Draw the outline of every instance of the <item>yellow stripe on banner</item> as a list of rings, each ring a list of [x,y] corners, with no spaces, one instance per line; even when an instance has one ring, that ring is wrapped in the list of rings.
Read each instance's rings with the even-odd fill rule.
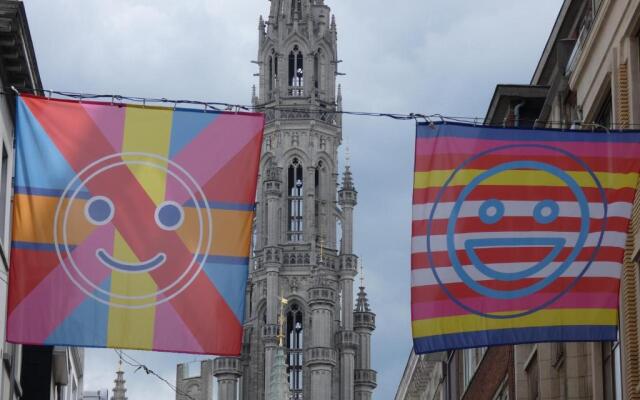
[[[213,239],[209,254],[214,255],[241,257],[246,257],[249,251],[251,235],[250,233],[254,214],[252,211],[246,211],[224,210],[215,209],[210,212],[214,227]],[[196,251],[199,238],[199,229],[200,223],[198,217],[198,211],[194,208],[189,207],[185,209],[185,216],[183,225],[176,231],[181,238],[183,242],[192,253]],[[206,218],[205,212],[201,213],[202,218]],[[200,249],[199,253],[203,253],[203,249]]]
[[[171,109],[164,109],[133,107],[127,107],[125,123],[125,132],[122,152],[136,152],[149,153],[166,157],[169,152],[173,113]],[[147,193],[157,205],[164,201],[166,184],[166,170],[154,168],[147,165],[129,164],[128,166]],[[153,164],[166,168],[166,163],[153,159]]]
[[[599,309],[562,309],[542,310],[526,316],[509,319],[493,319],[475,315],[469,315],[435,318],[413,321],[412,325],[414,337],[422,337],[489,330],[516,328],[555,326],[610,325],[616,325],[618,318],[617,309]],[[496,315],[507,315],[510,313],[496,313]]]
[[[154,332],[155,316],[155,307],[136,309],[110,306],[109,315],[107,347],[142,349],[152,349]],[[111,275],[111,292],[119,295],[134,296],[141,296],[157,292],[158,288],[154,281],[148,273],[126,273],[113,271]],[[139,262],[139,260],[118,232],[115,234],[113,257],[124,262]],[[127,306],[143,305],[155,301],[155,297],[150,297],[143,300],[125,300],[112,297],[111,302]]]
[[[567,186],[565,182],[558,177],[545,171],[529,170],[509,170],[501,172],[482,181],[481,185],[512,186]],[[595,172],[597,177],[604,189],[635,188],[638,180],[639,173],[613,173]],[[428,172],[415,172],[414,177],[414,189],[422,189],[436,187],[442,187],[451,176],[454,170],[435,170]],[[465,186],[486,170],[469,169],[459,171],[454,177],[448,186]],[[566,171],[581,187],[590,188],[597,187],[591,175],[584,171]]]

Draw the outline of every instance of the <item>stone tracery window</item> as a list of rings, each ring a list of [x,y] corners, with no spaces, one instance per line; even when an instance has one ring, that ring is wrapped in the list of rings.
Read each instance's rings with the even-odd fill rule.
[[[289,82],[290,89],[289,93],[293,96],[301,96],[304,94],[304,90],[302,89],[304,85],[304,63],[303,65],[304,58],[302,52],[296,44],[289,55],[289,72],[288,76],[289,78],[288,82]]]
[[[293,19],[300,16],[301,15],[302,7],[301,0],[291,0],[291,18]]]
[[[304,209],[304,200],[303,196],[304,192],[303,188],[304,184],[303,179],[303,170],[302,166],[297,158],[294,158],[288,169],[288,206],[289,218],[288,237],[289,241],[297,242],[302,241],[303,237]]]
[[[303,344],[304,327],[303,314],[298,305],[292,304],[287,314],[287,369],[289,380],[289,385],[292,395],[291,400],[302,400],[303,398]]]
[[[321,59],[322,49],[318,49],[318,50],[314,56],[314,87],[319,90],[321,87],[321,70],[320,63]]]

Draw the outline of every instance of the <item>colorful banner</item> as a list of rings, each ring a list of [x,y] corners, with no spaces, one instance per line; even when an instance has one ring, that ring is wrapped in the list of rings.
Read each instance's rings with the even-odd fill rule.
[[[462,348],[534,342],[616,340],[620,278],[630,216],[640,170],[640,134],[489,128],[447,123],[434,125],[419,124],[417,128],[412,237],[412,323],[415,351],[421,353]]]
[[[17,139],[7,338],[13,343],[123,348],[224,355],[239,355],[241,348],[242,324],[252,222],[264,120],[262,114],[205,112],[192,110],[56,100],[25,96],[17,99],[16,135]]]

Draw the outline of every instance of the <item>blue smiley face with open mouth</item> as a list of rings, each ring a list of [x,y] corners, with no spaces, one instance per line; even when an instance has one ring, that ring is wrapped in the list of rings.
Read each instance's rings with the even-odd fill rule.
[[[110,254],[103,248],[96,249],[96,258],[104,265],[117,271],[137,273],[149,272],[163,265],[168,258],[164,252],[159,252],[154,256],[147,260],[135,263],[127,262],[119,260]],[[88,200],[84,208],[85,216],[90,223],[96,226],[102,226],[108,224],[112,221],[116,211],[113,203],[107,196],[95,196]],[[157,207],[154,215],[156,224],[159,228],[168,231],[173,231],[178,229],[184,222],[184,211],[181,205],[172,201],[165,201]]]
[[[469,312],[489,318],[513,318],[530,314],[551,304],[568,292],[586,272],[595,258],[603,239],[607,215],[607,207],[604,189],[591,169],[578,157],[565,150],[546,145],[532,144],[515,144],[496,147],[471,156],[454,170],[437,194],[427,222],[427,256],[436,281],[451,300]],[[446,223],[446,234],[442,238],[432,235],[436,212],[442,214],[444,192],[452,190],[454,180],[462,170],[481,170],[462,188],[453,203],[446,204],[451,210]],[[528,297],[529,308],[510,313],[485,312],[481,301],[469,300],[486,298],[501,301],[515,300]],[[482,297],[459,298],[450,291],[437,271],[442,267],[451,267],[460,281]],[[594,188],[602,204],[602,214],[592,228],[592,208],[582,187],[567,170],[575,171],[588,187]],[[436,264],[434,254],[445,244],[449,265]],[[538,193],[535,186],[545,186],[540,180],[553,183]],[[509,160],[505,155],[513,153],[525,155]],[[545,291],[553,282],[559,282],[556,289]],[[527,157],[526,153],[534,153],[541,157]],[[520,184],[523,192],[514,192]],[[506,181],[509,187],[501,186],[501,181]],[[559,281],[564,276],[572,279]]]
[[[492,298],[511,299],[526,296],[539,291],[553,282],[567,270],[583,248],[589,233],[589,206],[583,191],[575,180],[565,172],[550,164],[534,161],[513,161],[496,166],[475,177],[462,191],[453,208],[447,229],[447,247],[452,266],[467,285],[479,293]],[[507,291],[493,289],[483,285],[470,277],[463,267],[458,257],[455,244],[456,228],[462,206],[471,192],[485,181],[503,172],[518,171],[541,171],[560,179],[573,192],[580,211],[580,228],[570,253],[555,270],[542,279],[525,288]],[[491,237],[484,237],[481,232],[476,237],[463,240],[463,246],[473,266],[489,278],[502,281],[516,281],[532,277],[550,265],[567,245],[567,240],[562,236],[554,236],[552,232],[542,231],[544,236],[536,235],[527,236],[527,232],[516,235],[511,231],[502,236],[500,231],[498,236],[484,234]],[[520,268],[516,271],[500,271],[487,265],[478,255],[478,249],[487,248],[497,248],[509,251],[531,247],[543,247],[549,250],[546,256],[531,265]],[[555,200],[548,199],[537,202],[531,211],[531,217],[543,228],[556,220],[560,213],[560,206]],[[504,202],[494,198],[484,201],[478,209],[478,216],[483,224],[489,226],[496,224],[504,218],[506,210]]]

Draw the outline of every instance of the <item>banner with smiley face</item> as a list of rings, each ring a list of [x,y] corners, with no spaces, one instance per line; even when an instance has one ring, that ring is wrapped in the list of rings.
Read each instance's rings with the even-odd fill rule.
[[[506,344],[561,341],[594,341],[617,340],[619,285],[630,217],[640,170],[640,132],[615,133],[491,128],[448,123],[433,125],[419,124],[417,128],[413,207],[412,246],[412,327],[416,353]]]
[[[68,101],[22,96],[17,99],[15,186],[10,272],[7,339],[13,343],[123,348],[237,356],[241,349],[242,326],[252,222],[264,120],[262,114],[212,112],[167,108]]]

